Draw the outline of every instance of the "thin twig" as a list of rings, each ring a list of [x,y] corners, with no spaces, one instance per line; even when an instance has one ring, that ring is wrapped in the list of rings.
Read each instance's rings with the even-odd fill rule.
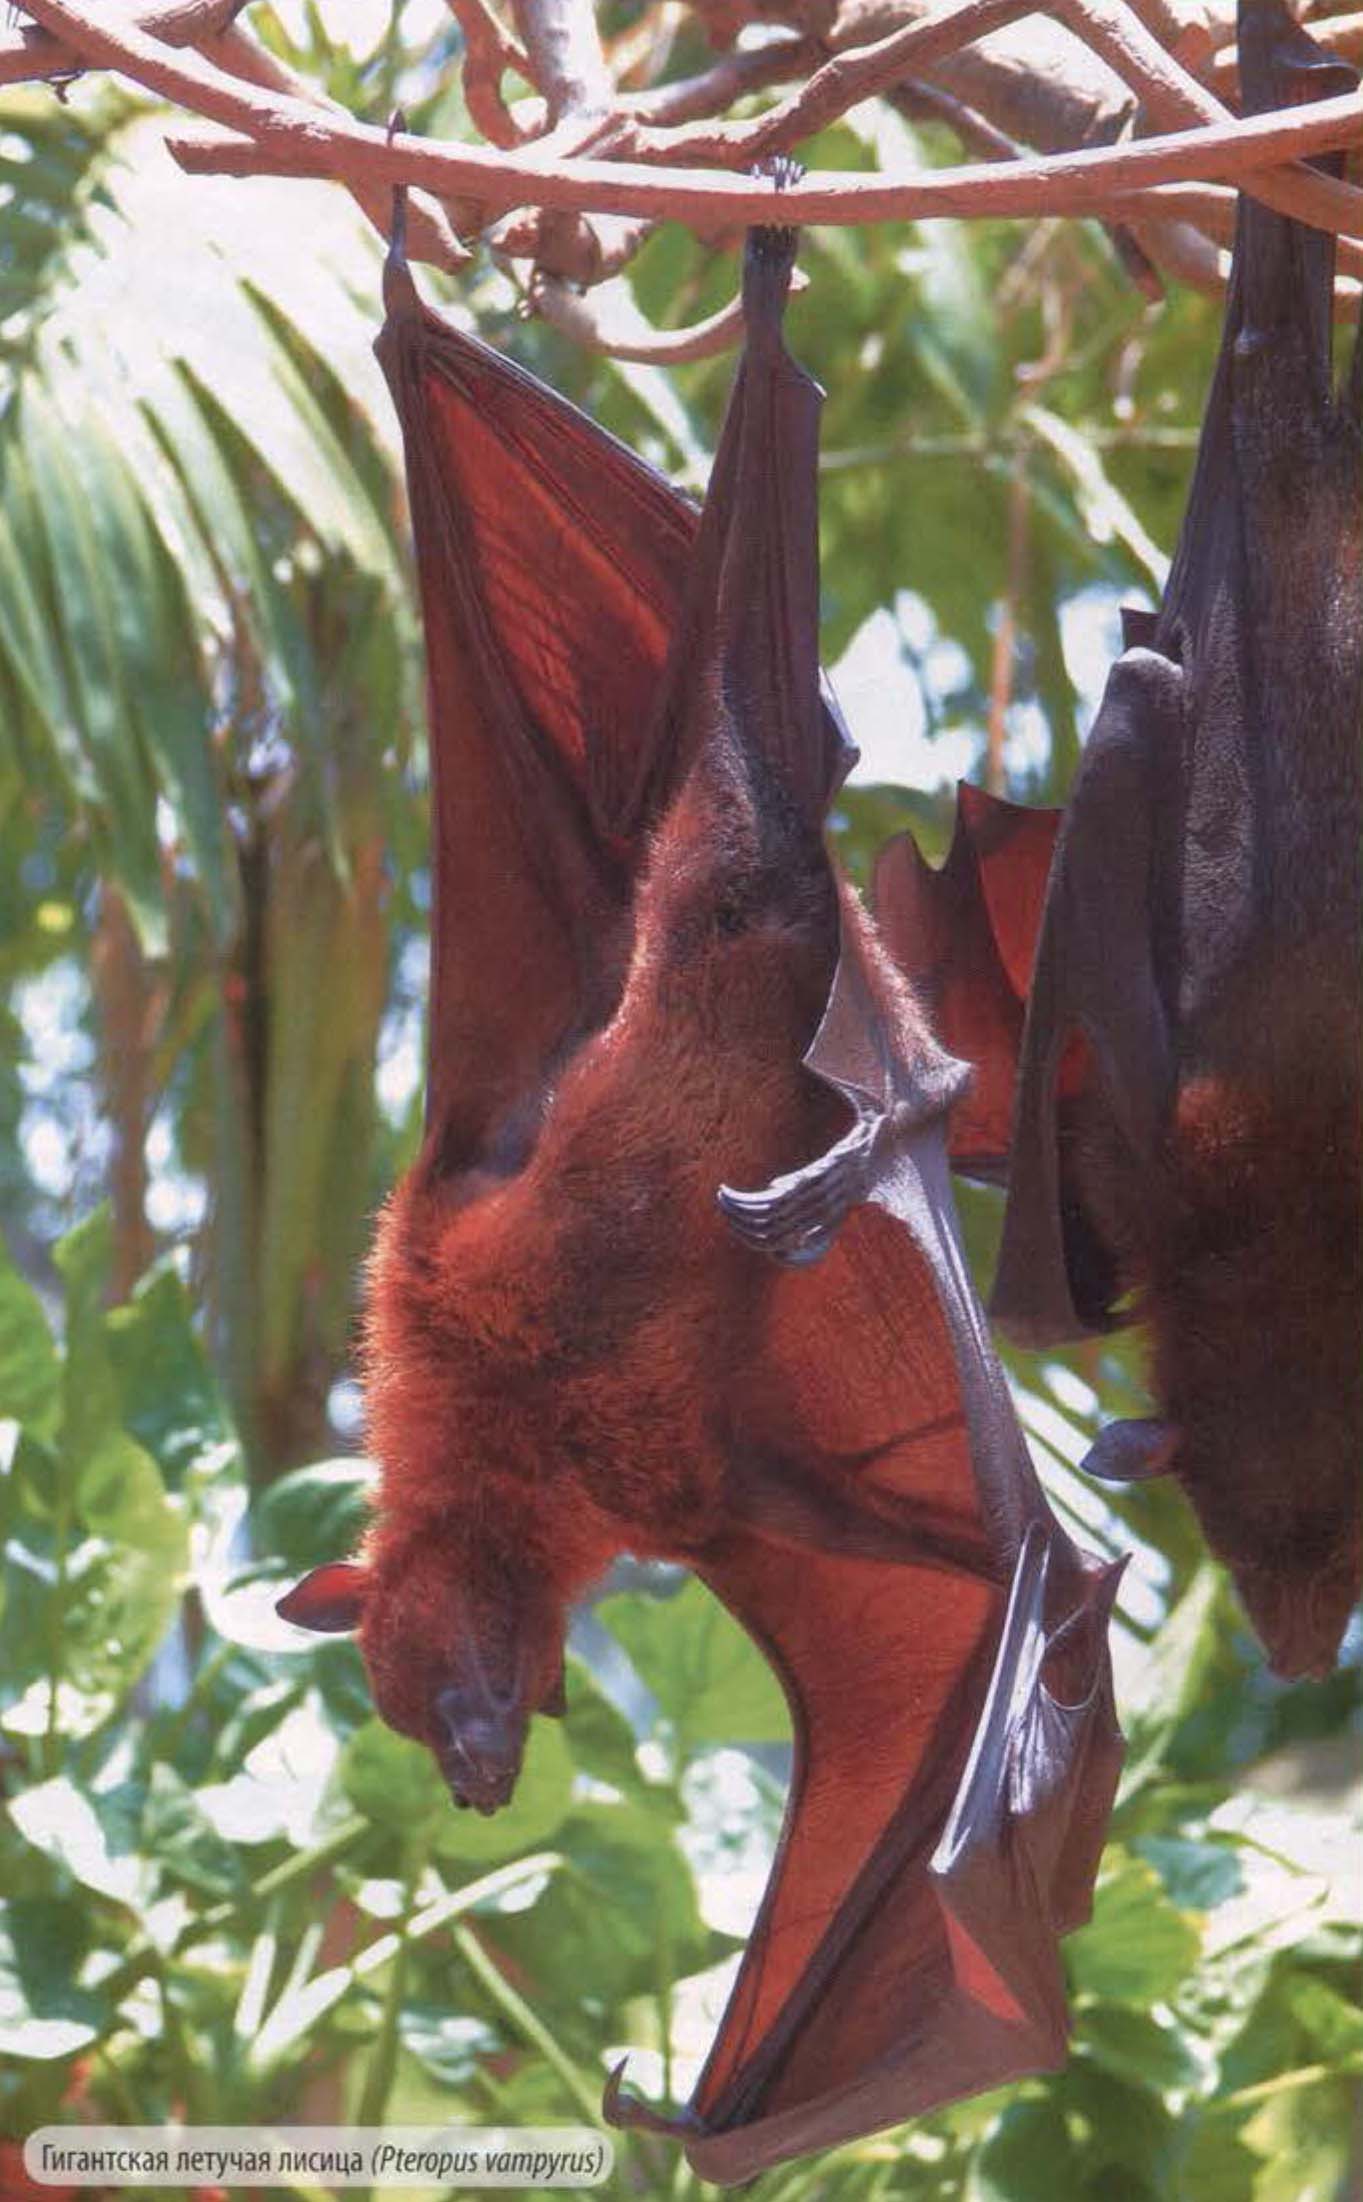
[[[891,86],[909,73],[919,73],[963,45],[1033,12],[1034,0],[957,0],[937,18],[908,24],[887,37],[834,56],[794,92],[760,117],[738,122],[699,123],[670,130],[665,136],[645,129],[631,134],[630,150],[638,158],[693,158],[735,165],[790,146],[822,129],[859,101]]]
[[[678,125],[715,113],[740,98],[803,75],[821,56],[817,42],[797,36],[770,41],[759,47],[734,49],[697,75],[635,93],[623,93],[616,102],[619,111],[656,125]]]
[[[514,71],[528,83],[532,80],[526,52],[498,20],[488,0],[447,0],[463,35],[465,51],[461,75],[465,104],[476,129],[494,146],[509,148],[526,142],[535,132],[534,118],[517,114],[505,101],[500,82],[506,71]]]

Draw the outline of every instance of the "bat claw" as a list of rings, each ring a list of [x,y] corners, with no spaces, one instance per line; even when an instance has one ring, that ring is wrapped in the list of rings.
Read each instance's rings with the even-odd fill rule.
[[[741,1192],[723,1184],[716,1193],[719,1207],[737,1236],[768,1257],[794,1267],[815,1262],[826,1253],[850,1210],[868,1198],[874,1185],[874,1160],[885,1123],[883,1115],[861,1110],[851,1130],[822,1156],[802,1168],[775,1179],[754,1192]]]
[[[622,2058],[611,2069],[603,2090],[602,2110],[607,2123],[618,2128],[642,2130],[675,2138],[702,2133],[705,2129],[700,2120],[687,2108],[674,2117],[666,2117],[623,2085],[628,2059]]]

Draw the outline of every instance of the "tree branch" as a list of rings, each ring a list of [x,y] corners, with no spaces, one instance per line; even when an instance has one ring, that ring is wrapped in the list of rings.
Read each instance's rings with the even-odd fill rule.
[[[1184,63],[1209,55],[1217,17],[1208,0],[1058,0],[1047,13],[1092,72],[1087,144],[1010,159],[1012,131],[970,85],[1017,76],[1019,44],[1036,55],[1046,23],[1032,0],[961,0],[929,10],[929,0],[750,0],[767,14],[793,12],[796,34],[733,52],[682,83],[616,96],[587,0],[514,0],[521,44],[498,21],[487,0],[449,0],[466,35],[465,81],[494,145],[432,144],[400,132],[390,138],[319,99],[228,22],[236,0],[165,0],[140,16],[96,17],[86,0],[28,0],[39,26],[0,46],[0,69],[107,66],[225,131],[171,136],[172,152],[191,173],[325,175],[347,184],[384,228],[389,190],[404,181],[494,223],[493,249],[536,259],[543,274],[591,282],[624,262],[656,220],[676,219],[707,235],[770,216],[773,187],[684,162],[734,166],[801,140],[873,93],[935,103],[983,160],[942,170],[813,176],[782,194],[781,217],[797,223],[1088,214],[1144,228],[1207,274],[1209,249],[1169,225],[1194,221],[1218,238],[1225,227],[1217,183],[1234,184],[1287,213],[1355,239],[1363,236],[1363,192],[1314,170],[1278,164],[1363,139],[1363,104],[1355,93],[1238,121]],[[449,267],[466,258],[443,215],[418,205],[414,250]],[[739,97],[801,75],[821,49],[827,58],[764,114],[741,120],[707,119]],[[513,66],[544,95],[513,116],[501,98],[500,73]],[[1106,142],[1133,110],[1135,94],[1161,134],[1117,144]],[[194,36],[209,52],[175,51],[169,40]],[[535,121],[549,132],[527,144]]]
[[[75,75],[83,71],[85,64],[77,52],[47,30],[31,24],[0,30],[0,85]],[[192,46],[228,28],[247,0],[159,0],[137,12],[133,19],[146,33],[174,46]]]

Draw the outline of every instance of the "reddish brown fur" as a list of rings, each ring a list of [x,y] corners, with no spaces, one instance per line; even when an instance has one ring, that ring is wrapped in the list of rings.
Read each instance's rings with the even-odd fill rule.
[[[1358,978],[1353,959],[1316,941],[1246,973],[1200,1038],[1197,1057],[1207,1068],[1184,1079],[1160,1170],[1134,1177],[1127,1161],[1090,1143],[1084,1157],[1084,1189],[1152,1328],[1152,1384],[1162,1410],[1178,1431],[1175,1469],[1190,1493],[1212,1548],[1235,1572],[1248,1609],[1281,1673],[1328,1672],[1357,1590],[1360,1564],[1359,1478],[1363,1449],[1363,1195]]]
[[[560,1655],[565,1606],[622,1551],[685,1558],[722,1524],[734,1388],[757,1355],[775,1271],[733,1239],[715,1205],[720,1182],[751,1185],[818,1152],[841,1126],[842,1108],[799,1064],[826,999],[833,914],[821,851],[803,880],[773,882],[749,807],[712,758],[694,774],[661,832],[637,894],[635,951],[616,1016],[580,1050],[545,1103],[541,1132],[526,1168],[472,1200],[448,1195],[426,1156],[394,1195],[382,1219],[371,1267],[367,1357],[369,1434],[383,1471],[377,1515],[365,1549],[370,1581],[361,1639],[379,1708],[390,1723],[428,1741],[433,1680],[457,1667],[470,1627],[484,1657],[490,1637],[520,1645],[531,1706]],[[843,924],[867,927],[861,907],[846,889]],[[880,958],[902,1018],[918,1015]]]

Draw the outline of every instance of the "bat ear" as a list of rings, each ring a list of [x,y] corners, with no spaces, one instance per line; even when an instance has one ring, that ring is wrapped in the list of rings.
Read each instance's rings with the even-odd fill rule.
[[[276,1613],[296,1626],[318,1633],[340,1633],[356,1629],[362,1616],[367,1583],[366,1569],[354,1562],[326,1563],[307,1574],[276,1602]]]

